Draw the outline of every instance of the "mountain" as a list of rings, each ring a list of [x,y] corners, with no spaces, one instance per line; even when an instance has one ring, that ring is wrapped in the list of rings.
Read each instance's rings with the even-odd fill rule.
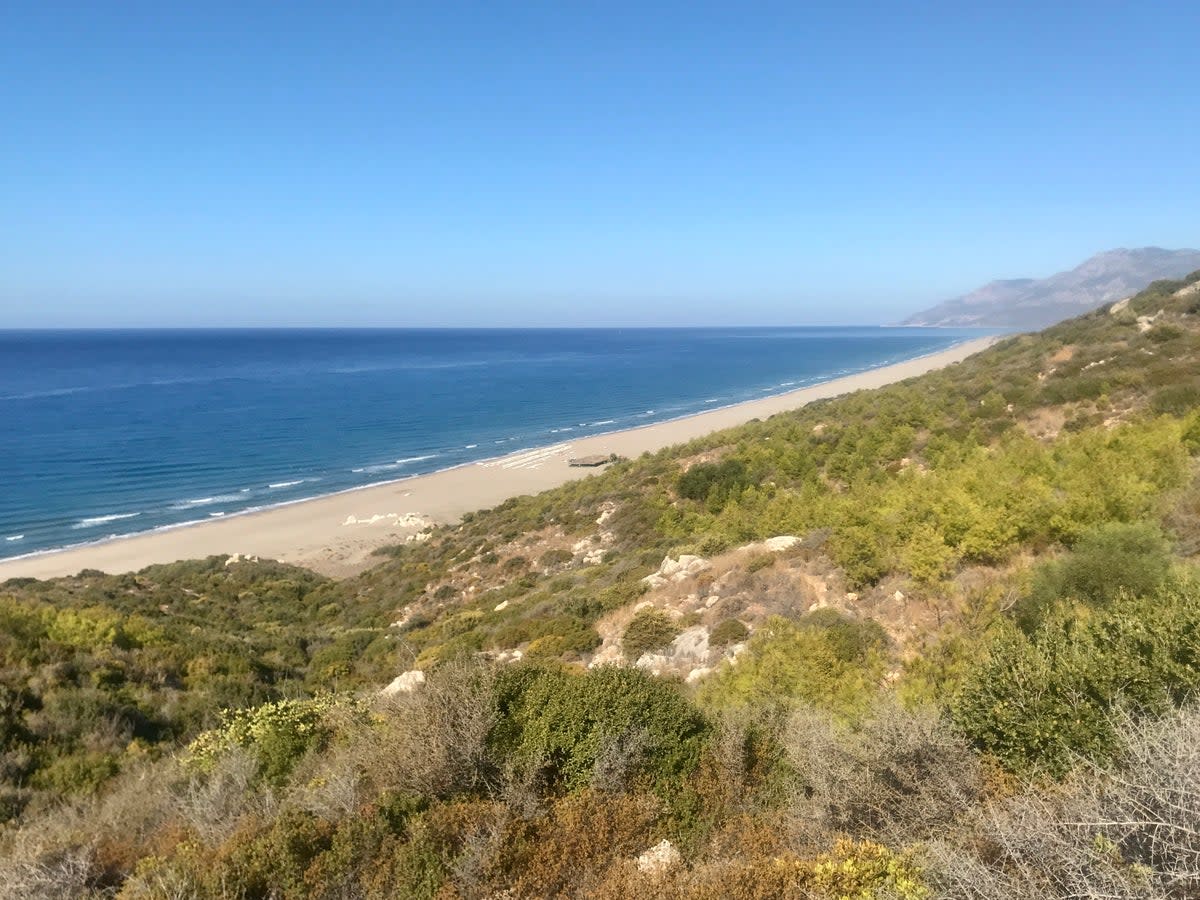
[[[908,318],[901,324],[912,326],[960,327],[967,326],[1017,328],[1023,330],[1038,329],[1132,295],[1153,281],[1166,278],[1178,278],[1200,267],[1200,251],[1190,249],[1170,250],[1154,247],[1136,249],[1117,249],[1095,255],[1075,268],[1043,279],[1026,278],[994,281],[968,294],[944,302]]]

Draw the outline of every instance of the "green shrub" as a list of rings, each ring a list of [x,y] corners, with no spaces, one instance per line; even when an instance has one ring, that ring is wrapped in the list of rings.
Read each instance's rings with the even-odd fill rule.
[[[1152,397],[1150,403],[1151,409],[1158,414],[1166,414],[1181,417],[1186,415],[1200,406],[1200,388],[1193,384],[1173,384],[1157,391]]]
[[[243,747],[253,752],[258,760],[262,777],[273,783],[282,783],[302,757],[312,749],[323,745],[333,735],[333,726],[329,719],[330,712],[337,708],[358,716],[364,712],[365,706],[359,701],[327,694],[311,700],[283,700],[250,709],[226,711],[221,727],[200,735],[189,744],[185,758],[188,764],[202,771],[209,769],[224,752],[235,747]]]
[[[743,462],[737,459],[729,459],[714,463],[702,463],[694,465],[681,475],[677,484],[680,495],[686,499],[707,503],[710,509],[718,512],[731,499],[745,489],[754,484],[754,479]]]
[[[761,553],[754,556],[746,563],[746,571],[749,573],[754,573],[774,565],[778,558],[775,553]]]
[[[669,645],[680,632],[678,626],[664,612],[652,607],[647,607],[637,612],[627,627],[622,637],[622,650],[627,659],[636,660],[646,653],[662,649]]]
[[[539,560],[539,565],[544,569],[553,569],[569,563],[574,559],[572,552],[564,548],[553,548],[542,554]]]
[[[516,664],[501,671],[497,677],[499,721],[491,740],[500,757],[541,769],[551,782],[570,790],[588,785],[601,756],[620,744],[639,749],[632,769],[660,783],[681,777],[694,769],[710,727],[702,714],[686,701],[673,684],[631,668],[601,667],[581,675],[558,669]]]
[[[869,705],[877,690],[876,686],[882,671],[883,656],[872,648],[875,642],[852,624],[848,626],[818,621],[800,624],[776,617],[757,630],[735,665],[725,665],[702,684],[697,697],[703,705],[719,708],[754,707],[777,710],[803,705],[814,706],[851,718]]]
[[[1171,557],[1168,542],[1158,527],[1146,523],[1132,524],[1111,523],[1087,533],[1063,559],[1040,564],[1035,570],[1030,591],[1014,606],[1013,615],[1019,626],[1028,633],[1034,630],[1054,606],[1064,602],[1081,602],[1090,606],[1106,606],[1123,593],[1144,597],[1157,590],[1170,575]]]
[[[749,631],[746,625],[738,619],[726,619],[714,626],[709,637],[709,643],[711,647],[721,648],[744,641],[749,635]]]
[[[952,705],[953,717],[978,748],[994,755],[1007,769],[1016,773],[1063,775],[1079,756],[1102,761],[1118,750],[1110,714],[1119,707],[1135,715],[1160,714],[1192,697],[1200,687],[1200,599],[1193,588],[1187,592],[1171,591],[1145,598],[1118,597],[1101,610],[1082,616],[1061,608],[1028,635],[1013,627],[1003,627],[991,641],[985,656],[968,673]]]

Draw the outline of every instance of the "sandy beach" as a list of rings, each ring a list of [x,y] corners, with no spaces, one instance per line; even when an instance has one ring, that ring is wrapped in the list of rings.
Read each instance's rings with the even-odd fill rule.
[[[469,511],[491,507],[510,497],[539,492],[590,474],[595,470],[569,467],[568,459],[601,453],[632,457],[841,394],[878,387],[959,362],[995,342],[991,337],[968,341],[944,351],[818,384],[813,386],[669,421],[516,453],[447,470],[207,522],[0,562],[0,581],[14,577],[50,578],[93,568],[112,573],[135,571],[149,565],[225,553],[258,556],[303,565],[337,578],[352,574],[373,565],[373,549],[400,542],[423,527],[425,522],[450,523]]]

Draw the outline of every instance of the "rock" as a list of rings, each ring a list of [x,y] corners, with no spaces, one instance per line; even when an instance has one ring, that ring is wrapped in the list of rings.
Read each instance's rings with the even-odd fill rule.
[[[401,693],[411,693],[426,681],[424,671],[418,670],[411,670],[400,675],[380,691],[382,695],[389,696]]]
[[[702,660],[707,658],[709,651],[709,631],[704,625],[698,625],[684,630],[672,641],[670,655],[676,659],[687,658]]]
[[[1138,316],[1136,322],[1139,333],[1144,333],[1150,330],[1159,317],[1163,315],[1163,310],[1160,309],[1154,316]]]
[[[790,535],[786,535],[768,538],[763,543],[764,548],[770,552],[780,552],[788,550],[800,543],[801,538]]]
[[[238,562],[241,561],[242,557],[240,553],[234,553],[228,557],[224,564],[225,566],[229,566]]]
[[[657,572],[643,578],[642,581],[654,588],[659,588],[670,582],[680,582],[710,568],[709,562],[698,556],[685,554],[676,559],[665,557]]]
[[[601,666],[610,665],[616,665],[622,663],[622,654],[617,644],[614,643],[605,645],[598,649],[588,664],[588,669],[593,669]]]
[[[672,658],[664,654],[658,653],[645,653],[634,662],[635,667],[655,676],[659,676],[670,668],[673,662]]]
[[[509,601],[505,600],[495,606],[494,609],[495,612],[501,612],[509,606]]]
[[[854,602],[859,599],[859,595],[854,592],[847,592],[844,599],[848,602]]]
[[[1116,302],[1109,308],[1109,314],[1116,315],[1125,310],[1128,306],[1132,298],[1128,297]]]
[[[1173,294],[1174,297],[1179,298],[1195,294],[1200,293],[1200,281],[1197,281],[1177,291]]]
[[[894,594],[892,599],[898,602],[902,602],[906,599],[904,593],[897,589]]]
[[[610,501],[604,503],[601,507],[601,512],[595,523],[599,526],[605,525],[611,518],[615,511],[616,507],[615,503]]]
[[[637,858],[636,863],[639,870],[644,873],[652,874],[666,871],[680,865],[682,861],[680,853],[669,840],[665,839],[658,844],[646,851]]]
[[[698,667],[689,672],[685,679],[685,683],[690,685],[696,683],[701,680],[713,671],[711,667]]]
[[[710,609],[721,600],[721,596],[713,594],[705,598],[704,605],[706,608]]]

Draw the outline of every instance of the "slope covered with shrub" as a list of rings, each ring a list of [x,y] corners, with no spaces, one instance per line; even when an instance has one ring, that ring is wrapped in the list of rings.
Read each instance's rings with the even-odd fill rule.
[[[461,897],[491,896],[880,897],[1190,896],[1200,891],[1200,798],[1187,764],[1200,671],[1200,591],[1192,567],[1200,542],[1200,274],[1036,334],[1011,337],[966,362],[894,386],[827,401],[635,460],[535,497],[520,497],[382,554],[376,568],[339,583],[281,564],[214,559],[111,576],[0,584],[0,778],[5,819],[0,880],[14,896]],[[688,648],[706,655],[683,679],[662,674]],[[425,676],[382,692],[378,688],[410,669]]]

